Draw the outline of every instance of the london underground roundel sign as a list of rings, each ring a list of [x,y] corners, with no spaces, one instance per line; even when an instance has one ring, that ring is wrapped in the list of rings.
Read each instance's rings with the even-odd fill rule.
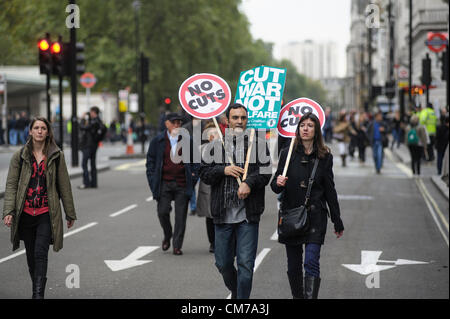
[[[199,74],[195,74],[184,81],[180,87],[179,92],[179,101],[184,110],[189,114],[200,119],[209,119],[218,116],[226,110],[231,100],[231,91],[225,80],[214,74],[203,73]]]

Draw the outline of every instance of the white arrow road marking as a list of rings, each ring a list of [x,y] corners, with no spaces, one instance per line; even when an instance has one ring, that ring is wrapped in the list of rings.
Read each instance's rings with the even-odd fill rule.
[[[345,267],[362,275],[368,275],[372,273],[378,272],[389,269],[394,268],[399,265],[425,264],[428,264],[429,262],[416,261],[412,260],[402,259],[398,259],[394,261],[382,260],[378,260],[383,251],[366,251],[362,250],[361,253],[361,264],[341,264]],[[392,263],[395,265],[377,265],[378,262],[385,263]]]
[[[108,216],[112,217],[115,217],[122,214],[127,212],[137,207],[138,205],[136,204],[132,204],[134,205],[131,205],[117,212],[113,213]]]
[[[152,262],[152,260],[138,260],[141,258],[155,250],[159,248],[158,246],[139,246],[130,254],[122,260],[104,260],[107,266],[113,271],[118,271]]]

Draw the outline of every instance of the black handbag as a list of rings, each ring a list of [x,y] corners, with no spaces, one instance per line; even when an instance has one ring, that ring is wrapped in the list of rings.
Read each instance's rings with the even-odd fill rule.
[[[306,234],[309,230],[310,223],[309,218],[308,209],[309,211],[309,200],[312,187],[319,160],[317,157],[315,160],[314,167],[310,176],[304,205],[294,208],[284,210],[282,207],[279,211],[279,217],[277,230],[279,236],[286,238],[298,236]]]

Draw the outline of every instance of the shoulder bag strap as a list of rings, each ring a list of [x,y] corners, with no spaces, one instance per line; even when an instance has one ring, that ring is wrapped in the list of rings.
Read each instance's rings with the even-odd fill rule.
[[[307,192],[305,198],[305,208],[308,204],[312,187],[314,180],[315,174],[318,166],[319,160],[318,158],[315,158],[315,161],[313,169],[310,177],[309,180]]]

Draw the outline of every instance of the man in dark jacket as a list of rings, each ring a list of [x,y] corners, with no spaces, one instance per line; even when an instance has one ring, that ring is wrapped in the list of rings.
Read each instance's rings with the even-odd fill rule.
[[[90,107],[90,112],[85,114],[84,117],[80,123],[80,130],[82,134],[80,145],[80,149],[82,152],[83,183],[83,184],[77,187],[80,189],[91,188],[97,188],[98,184],[97,183],[96,156],[97,151],[100,140],[102,123],[99,117],[100,109],[96,106]],[[91,170],[89,175],[88,165],[88,161],[90,161]]]
[[[193,163],[192,158],[192,139],[187,135],[180,131],[182,117],[175,113],[168,113],[165,122],[166,129],[152,140],[149,146],[147,155],[146,168],[147,179],[154,198],[157,202],[157,207],[158,217],[164,233],[164,238],[162,242],[162,248],[164,252],[170,248],[170,241],[173,236],[173,255],[182,255],[181,247],[183,243],[186,225],[188,203],[193,191],[193,188],[198,177],[198,170],[199,164]],[[171,202],[175,201],[175,225],[173,233],[170,220]],[[184,145],[188,147],[180,146]]]
[[[255,142],[252,153],[260,155],[261,146],[264,154],[267,159],[267,163],[262,163],[261,158],[256,155],[256,161],[251,160],[248,169],[248,176],[242,180],[244,173],[244,165],[248,148],[248,140],[244,133],[248,120],[246,108],[238,103],[228,107],[227,114],[229,128],[226,135],[224,148],[220,141],[215,141],[214,151],[221,150],[222,156],[214,155],[214,159],[208,164],[203,157],[200,172],[200,178],[206,184],[211,185],[211,212],[215,226],[215,253],[216,265],[223,278],[225,285],[231,292],[233,298],[248,299],[251,293],[253,272],[257,248],[258,232],[260,217],[264,210],[265,187],[269,182],[271,175],[271,170],[266,171],[270,164],[270,155],[264,140]],[[234,266],[234,255],[237,259],[238,271]],[[233,164],[227,159],[233,155]]]

